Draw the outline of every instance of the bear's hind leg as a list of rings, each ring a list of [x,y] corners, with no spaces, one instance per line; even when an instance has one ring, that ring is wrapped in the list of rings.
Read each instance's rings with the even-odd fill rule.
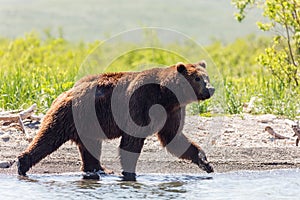
[[[69,140],[67,136],[64,135],[49,129],[46,132],[40,131],[36,136],[29,146],[18,158],[17,167],[18,165],[18,174],[24,176],[25,176],[27,171],[33,166],[48,155],[55,151],[63,144],[67,141]]]
[[[109,170],[100,164],[101,149],[102,145],[102,141],[100,140],[96,140],[84,139],[84,144],[80,141],[78,144],[79,151],[81,156],[82,164],[81,170],[87,174],[84,174],[84,179],[99,179],[99,174],[103,173],[107,174],[111,174],[114,172],[111,170]],[[88,148],[85,147],[88,146]]]
[[[142,148],[144,144],[144,138],[139,138],[135,137],[125,134],[123,134],[119,150],[121,164],[123,172],[122,171],[123,179],[123,180],[128,181],[135,181],[136,179],[136,173],[135,173],[137,161],[140,155]]]

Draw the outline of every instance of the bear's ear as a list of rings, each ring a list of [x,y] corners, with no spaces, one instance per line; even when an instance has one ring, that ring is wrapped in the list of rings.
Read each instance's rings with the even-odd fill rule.
[[[201,60],[203,61],[198,62],[198,65],[204,68],[206,68],[207,64],[205,60]]]
[[[186,67],[184,63],[180,62],[176,64],[177,71],[180,73],[184,73],[182,72],[186,71]]]

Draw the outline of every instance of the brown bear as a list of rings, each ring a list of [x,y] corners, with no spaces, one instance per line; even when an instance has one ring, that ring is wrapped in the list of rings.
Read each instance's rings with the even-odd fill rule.
[[[162,145],[172,154],[182,159],[190,160],[208,173],[213,172],[213,169],[209,163],[203,150],[196,144],[190,141],[182,132],[186,105],[192,102],[210,98],[213,94],[215,89],[210,84],[205,62],[202,61],[194,64],[179,63],[172,66],[161,68],[155,68],[138,72],[121,72],[87,76],[78,81],[71,89],[61,94],[52,104],[45,116],[37,134],[29,146],[18,158],[18,174],[25,176],[27,171],[41,160],[56,150],[67,141],[71,140],[78,145],[82,161],[82,169],[85,173],[84,178],[99,178],[99,171],[108,172],[100,163],[101,145],[103,140],[121,137],[119,151],[124,180],[136,180],[135,168],[146,137],[156,133]]]

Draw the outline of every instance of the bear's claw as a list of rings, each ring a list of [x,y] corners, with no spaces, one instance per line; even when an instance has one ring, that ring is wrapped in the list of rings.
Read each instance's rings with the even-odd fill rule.
[[[31,163],[30,158],[27,154],[25,154],[23,155],[18,157],[17,163],[18,173],[21,176],[26,176],[26,172],[30,169],[31,164],[29,163]]]
[[[101,174],[104,174],[104,172],[100,170],[101,171],[89,172],[85,172],[82,174],[83,178],[83,179],[90,180],[100,180],[101,178]]]
[[[208,173],[213,173],[214,171],[213,167],[208,163],[205,165],[203,165],[200,167]]]
[[[214,172],[213,168],[208,161],[204,152],[202,151],[200,151],[198,155],[198,159],[196,163],[199,167],[208,173],[210,173]]]

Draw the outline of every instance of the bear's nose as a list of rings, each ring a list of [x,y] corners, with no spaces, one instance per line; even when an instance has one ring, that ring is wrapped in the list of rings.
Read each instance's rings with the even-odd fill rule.
[[[211,86],[207,87],[208,90],[211,97],[214,93],[215,91],[215,88]]]

